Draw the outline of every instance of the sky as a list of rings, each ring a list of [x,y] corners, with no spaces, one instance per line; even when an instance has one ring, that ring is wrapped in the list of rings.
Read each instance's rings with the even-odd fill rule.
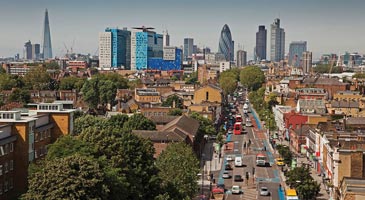
[[[171,45],[178,46],[183,45],[183,38],[190,37],[194,38],[194,43],[201,47],[210,47],[213,51],[217,51],[220,32],[225,23],[229,26],[237,49],[239,43],[248,53],[248,58],[252,60],[256,34],[259,25],[265,25],[268,30],[268,37],[267,52],[269,52],[270,25],[276,17],[281,19],[281,25],[286,31],[286,54],[290,41],[307,41],[308,50],[313,52],[315,58],[319,58],[322,53],[331,53],[358,52],[365,55],[365,0],[359,0],[177,0],[139,0],[135,1],[125,0],[18,0],[1,0],[0,9],[0,57],[9,57],[19,53],[22,58],[24,43],[29,40],[33,43],[41,43],[45,8],[48,8],[53,52],[54,56],[62,56],[72,47],[74,52],[94,55],[98,49],[98,33],[103,32],[106,27],[129,28],[139,26],[148,26],[155,27],[158,34],[167,29],[170,35]]]

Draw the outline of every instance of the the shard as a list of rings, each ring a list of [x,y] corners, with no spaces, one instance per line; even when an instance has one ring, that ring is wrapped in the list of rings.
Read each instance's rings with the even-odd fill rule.
[[[49,22],[48,14],[48,10],[46,8],[45,15],[44,24],[43,41],[43,59],[47,59],[52,58],[52,51],[51,38]]]

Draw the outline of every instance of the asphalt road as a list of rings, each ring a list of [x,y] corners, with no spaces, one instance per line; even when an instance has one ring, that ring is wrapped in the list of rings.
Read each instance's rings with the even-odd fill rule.
[[[234,161],[231,161],[232,170],[228,170],[232,178],[228,179],[224,179],[225,188],[227,189],[226,196],[226,200],[251,199],[266,199],[279,200],[278,190],[280,182],[278,167],[275,164],[272,150],[269,146],[265,133],[259,130],[255,127],[246,127],[247,134],[233,135],[232,138],[234,145],[233,149],[225,154],[224,159],[229,155],[237,155],[243,157],[243,167],[234,167]],[[272,166],[258,167],[255,164],[255,158],[257,153],[263,153],[267,155],[268,159]],[[263,186],[268,187],[271,194],[270,196],[259,196],[259,188]],[[239,185],[244,192],[238,195],[230,193],[233,185]],[[244,178],[244,182],[235,182],[233,178],[235,175],[240,175]],[[244,148],[244,142],[248,143],[250,139],[252,143],[249,148]],[[224,160],[222,169],[219,175],[220,177],[224,171],[224,165],[229,161]],[[246,172],[249,172],[249,181],[246,180]],[[255,175],[253,178],[253,168],[255,168]],[[262,151],[264,146],[266,146],[266,151]],[[252,117],[252,113],[250,113],[248,117]]]

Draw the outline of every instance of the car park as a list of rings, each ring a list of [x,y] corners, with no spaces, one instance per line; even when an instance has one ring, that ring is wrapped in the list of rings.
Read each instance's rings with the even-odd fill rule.
[[[260,196],[270,196],[270,193],[267,187],[261,187],[260,190]]]

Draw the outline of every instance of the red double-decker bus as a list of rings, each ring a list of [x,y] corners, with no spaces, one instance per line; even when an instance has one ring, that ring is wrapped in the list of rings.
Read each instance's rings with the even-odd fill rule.
[[[242,126],[241,122],[236,122],[234,125],[233,129],[233,133],[236,135],[240,135],[242,131]]]
[[[236,115],[235,120],[237,122],[242,122],[243,120],[241,115]]]

